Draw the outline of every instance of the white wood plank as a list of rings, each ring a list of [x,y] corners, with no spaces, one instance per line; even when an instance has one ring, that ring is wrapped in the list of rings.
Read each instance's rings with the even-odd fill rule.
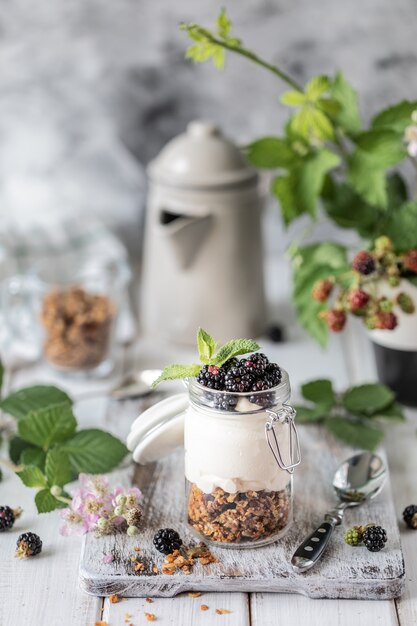
[[[171,599],[167,598],[155,598],[152,604],[141,598],[130,598],[115,604],[110,603],[108,599],[105,600],[103,618],[111,626],[118,624],[127,624],[131,623],[135,626],[147,623],[145,613],[154,613],[156,623],[170,626],[204,626],[216,624],[223,626],[249,626],[248,596],[244,593],[203,593],[201,597],[191,598],[186,593]],[[225,609],[231,612],[227,614],[216,615],[216,609]],[[205,605],[210,608],[205,611],[200,610],[201,605]]]
[[[304,624],[311,626],[397,626],[398,622],[393,601],[333,600],[317,601],[298,595],[252,594],[251,599],[251,608],[252,626],[294,626]]]

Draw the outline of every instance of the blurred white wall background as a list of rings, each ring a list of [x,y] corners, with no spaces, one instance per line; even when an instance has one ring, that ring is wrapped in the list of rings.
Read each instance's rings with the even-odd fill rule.
[[[261,69],[250,67],[242,60],[230,57],[226,71],[220,74],[209,65],[196,67],[183,59],[186,37],[176,29],[179,21],[200,21],[211,25],[220,6],[226,4],[239,35],[269,59],[279,62],[301,82],[316,72],[331,72],[340,67],[361,92],[363,114],[367,119],[377,107],[404,97],[417,97],[416,0],[319,0],[226,0],[49,0],[0,0],[0,214],[24,217],[61,211],[69,214],[75,209],[93,213],[120,232],[132,251],[137,249],[145,189],[144,166],[170,138],[182,130],[188,120],[199,116],[219,122],[237,141],[244,142],[260,134],[278,132],[286,111],[277,103],[281,86]],[[270,232],[269,246],[283,248],[289,236],[279,238],[278,219]]]

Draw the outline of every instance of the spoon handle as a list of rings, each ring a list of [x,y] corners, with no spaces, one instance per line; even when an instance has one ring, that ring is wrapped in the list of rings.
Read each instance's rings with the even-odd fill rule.
[[[315,565],[322,555],[326,548],[329,542],[336,524],[333,520],[329,521],[325,521],[312,533],[308,537],[296,550],[291,560],[292,567],[298,572],[301,573],[306,571]]]

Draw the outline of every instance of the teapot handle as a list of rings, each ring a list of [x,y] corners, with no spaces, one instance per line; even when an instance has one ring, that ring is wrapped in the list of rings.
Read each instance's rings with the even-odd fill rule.
[[[184,440],[184,415],[189,403],[188,394],[180,393],[169,397],[157,403],[140,414],[133,423],[127,439],[127,448],[133,452],[133,458],[136,462],[144,464],[156,461],[171,453],[174,449],[182,445]]]

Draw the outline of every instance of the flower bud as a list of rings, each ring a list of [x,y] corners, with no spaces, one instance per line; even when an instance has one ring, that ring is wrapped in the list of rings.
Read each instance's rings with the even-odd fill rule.
[[[50,489],[51,494],[55,497],[57,497],[61,496],[62,492],[62,488],[61,487],[57,485],[53,485]]]
[[[114,508],[114,514],[117,516],[122,516],[124,511],[123,506],[119,505]]]
[[[126,531],[128,536],[134,536],[138,534],[139,533],[139,529],[135,526],[129,526]]]
[[[119,494],[116,498],[115,500],[116,504],[121,506],[125,505],[126,501],[126,496],[123,494]]]

